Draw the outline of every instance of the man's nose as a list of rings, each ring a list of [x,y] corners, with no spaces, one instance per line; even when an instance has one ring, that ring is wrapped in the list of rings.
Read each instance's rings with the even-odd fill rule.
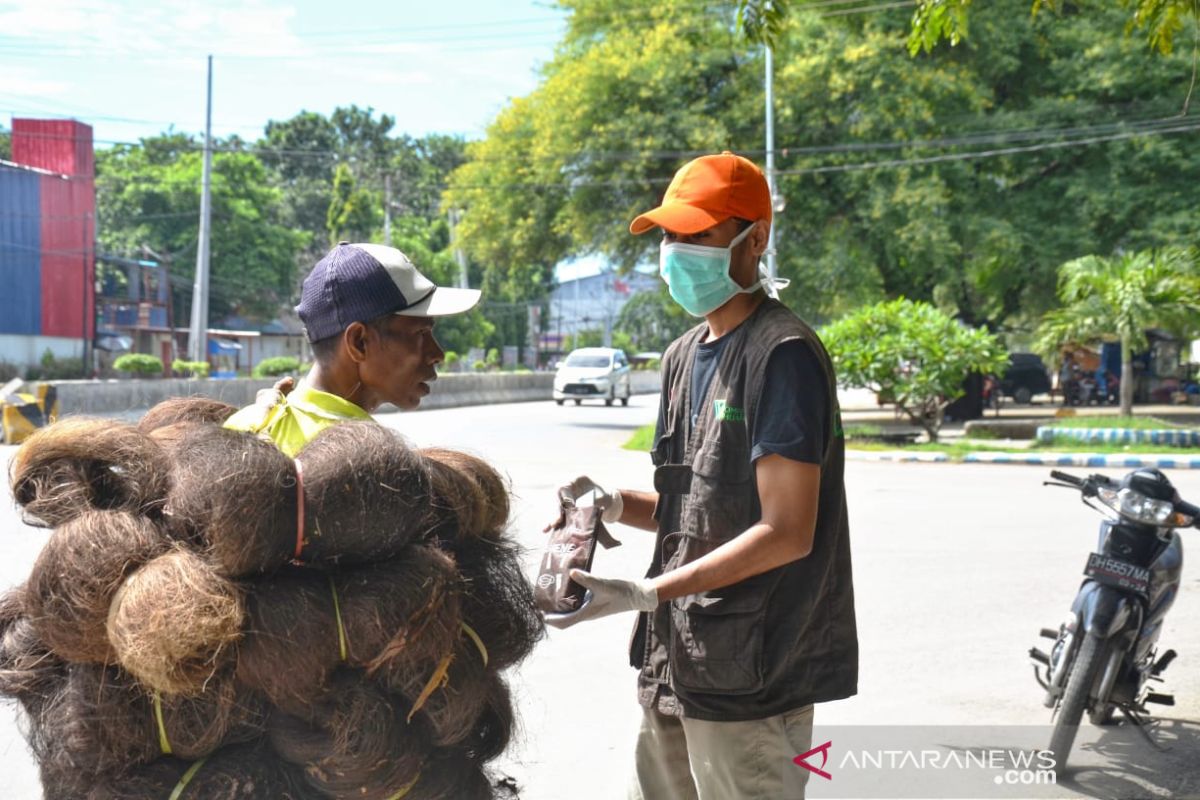
[[[435,338],[431,336],[431,345],[429,357],[429,363],[433,365],[441,364],[444,360],[445,353],[443,349]]]

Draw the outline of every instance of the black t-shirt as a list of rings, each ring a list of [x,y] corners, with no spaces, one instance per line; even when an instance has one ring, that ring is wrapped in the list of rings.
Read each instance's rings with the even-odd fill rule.
[[[827,439],[828,397],[824,372],[815,354],[804,341],[796,340],[781,344],[773,350],[768,360],[762,396],[759,401],[754,428],[751,432],[751,463],[767,454],[777,454],[796,461],[817,464],[822,462]],[[695,425],[700,403],[707,391],[729,337],[725,336],[713,342],[701,342],[697,348],[690,389],[691,421]],[[660,400],[656,438],[661,435],[665,425],[665,407]]]

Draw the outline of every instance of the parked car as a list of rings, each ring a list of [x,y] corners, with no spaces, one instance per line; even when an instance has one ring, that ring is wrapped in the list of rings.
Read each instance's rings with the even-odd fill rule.
[[[562,406],[566,399],[572,399],[577,406],[585,399],[602,399],[610,407],[616,399],[627,406],[631,395],[630,367],[624,352],[618,348],[580,348],[570,353],[560,365],[554,379],[553,396],[556,403]]]
[[[1043,361],[1038,355],[1031,353],[1010,353],[1008,366],[1000,380],[1000,389],[1003,394],[1012,398],[1017,404],[1028,404],[1034,395],[1051,393],[1051,380],[1050,375]]]

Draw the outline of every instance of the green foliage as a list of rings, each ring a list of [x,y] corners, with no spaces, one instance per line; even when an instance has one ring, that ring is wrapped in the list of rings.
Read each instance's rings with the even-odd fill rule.
[[[622,445],[623,449],[643,452],[647,452],[652,449],[656,425],[652,423],[637,428],[628,440]]]
[[[181,374],[197,378],[208,378],[211,366],[205,361],[189,361],[181,359],[175,359],[170,366],[173,373]]]
[[[1123,375],[1131,375],[1131,354],[1147,347],[1146,329],[1155,326],[1165,327],[1186,339],[1200,335],[1200,266],[1195,250],[1172,249],[1134,252],[1108,258],[1089,256],[1064,263],[1059,270],[1058,292],[1062,307],[1046,313],[1038,329],[1035,349],[1048,356],[1056,356],[1063,344],[1096,342],[1100,340],[1119,341],[1122,347]],[[1133,381],[1121,380],[1121,416],[1132,416]]]
[[[501,356],[499,350],[495,348],[487,350],[486,357],[486,365],[490,368],[495,368],[499,366],[501,361]]]
[[[339,164],[335,170],[332,188],[332,196],[329,204],[326,223],[329,234],[329,244],[333,245],[340,241],[370,241],[381,220],[381,201],[375,194],[359,186],[349,167],[345,164]]]
[[[130,373],[134,375],[148,376],[161,375],[164,368],[161,359],[153,355],[134,353],[128,353],[120,356],[114,361],[113,368],[118,371]]]
[[[1133,10],[1124,27],[1126,35],[1143,28],[1150,45],[1164,55],[1172,53],[1175,37],[1184,33],[1189,20],[1200,25],[1200,6],[1193,0],[1120,0],[1120,7]],[[928,53],[944,38],[954,46],[967,36],[968,11],[973,0],[918,0],[908,41],[909,50],[914,54],[922,50]],[[1079,3],[1072,0],[1033,0],[1032,13],[1036,16],[1043,8],[1055,12],[1090,13],[1081,11]]]
[[[25,376],[27,380],[65,380],[78,379],[86,377],[83,359],[77,357],[57,358],[49,348],[43,351],[38,367],[28,369]]]
[[[0,124],[0,160],[11,160],[11,132]]]
[[[771,46],[775,45],[781,35],[788,10],[788,0],[739,0],[737,10],[737,25],[748,39]]]
[[[174,319],[188,319],[197,245],[202,162],[198,144],[186,135],[174,133],[141,140],[140,145],[118,145],[96,151],[98,236],[102,249],[118,253],[138,252],[144,243],[171,258],[169,266],[174,293]],[[256,156],[243,152],[217,152],[213,158],[210,319],[219,319],[232,313],[270,318],[292,299],[296,254],[308,237],[286,226],[282,220],[283,192],[268,185],[266,170]]]
[[[482,360],[475,360],[472,365],[472,369],[477,372],[482,372],[487,370],[488,366],[486,362]]]
[[[3,384],[21,375],[21,370],[17,365],[4,360],[0,358],[0,384]]]
[[[298,358],[289,356],[280,356],[263,359],[255,366],[251,375],[256,378],[272,377],[297,374],[300,366]]]
[[[931,441],[937,440],[945,407],[962,394],[964,381],[972,372],[999,373],[1006,363],[1006,351],[996,337],[984,330],[965,326],[929,304],[901,298],[863,308],[822,329],[821,336],[833,360],[839,380],[845,385],[869,389],[889,398],[917,424],[924,428]]]
[[[452,370],[457,366],[460,360],[460,357],[458,353],[452,350],[446,350],[443,362],[444,368]]]

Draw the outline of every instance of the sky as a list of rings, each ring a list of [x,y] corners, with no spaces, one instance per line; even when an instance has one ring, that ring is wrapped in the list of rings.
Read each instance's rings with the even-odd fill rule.
[[[551,58],[566,17],[550,0],[390,0],[205,0],[0,0],[0,124],[10,128],[12,116],[72,117],[93,125],[97,148],[173,130],[201,134],[204,128],[206,55],[213,55],[213,135],[257,139],[268,120],[284,120],[305,109],[327,114],[339,105],[357,104],[397,118],[394,134],[454,133],[477,139],[509,98],[526,94],[537,85],[539,66]]]

